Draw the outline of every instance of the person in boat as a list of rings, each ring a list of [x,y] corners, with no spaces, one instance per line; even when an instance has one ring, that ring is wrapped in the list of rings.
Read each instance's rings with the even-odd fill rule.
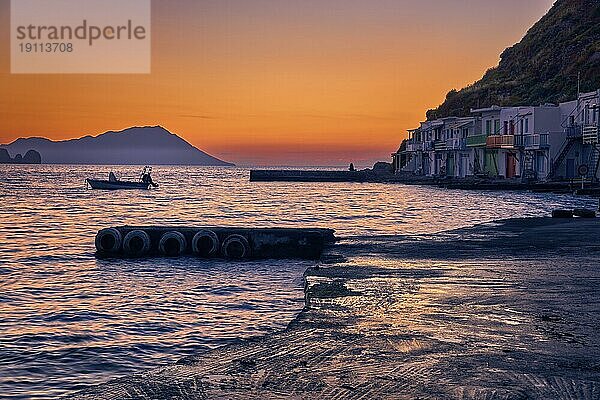
[[[142,172],[141,182],[150,185],[154,187],[158,187],[158,184],[153,181],[151,176],[152,168],[150,167],[145,167],[143,173]]]
[[[142,182],[145,183],[149,184],[154,185],[154,183],[152,180],[151,175],[149,171],[145,171],[142,176]]]
[[[115,175],[114,172],[111,171],[109,174],[109,182],[117,182],[118,180]]]

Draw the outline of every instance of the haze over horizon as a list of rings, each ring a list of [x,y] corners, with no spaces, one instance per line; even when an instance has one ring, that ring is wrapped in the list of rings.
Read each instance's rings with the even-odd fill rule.
[[[202,150],[228,161],[243,165],[344,165],[350,162],[363,165],[389,157],[409,129],[425,118],[425,111],[440,104],[449,90],[462,87],[480,78],[487,69],[496,65],[502,51],[520,40],[530,26],[542,17],[553,4],[553,0],[459,1],[433,0],[315,0],[293,1],[257,0],[154,0],[152,12],[152,74],[145,75],[11,75],[9,55],[10,0],[0,0],[0,54],[0,89],[4,95],[0,99],[0,143],[8,143],[19,137],[39,136],[60,140],[121,130],[133,126],[163,126]]]

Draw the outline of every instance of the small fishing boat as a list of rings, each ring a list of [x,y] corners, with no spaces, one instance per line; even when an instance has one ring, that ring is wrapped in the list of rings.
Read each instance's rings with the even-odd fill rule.
[[[154,182],[151,177],[152,168],[147,166],[146,165],[141,175],[139,181],[123,181],[118,179],[113,172],[110,172],[108,180],[86,179],[86,185],[92,189],[103,190],[148,190],[152,188],[157,188],[158,184]]]

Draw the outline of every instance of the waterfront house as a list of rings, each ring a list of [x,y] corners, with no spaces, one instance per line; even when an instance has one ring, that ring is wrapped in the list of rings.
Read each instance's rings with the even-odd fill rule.
[[[502,143],[502,138],[498,138],[501,134],[501,116],[502,108],[494,105],[490,107],[471,110],[471,114],[479,118],[481,122],[482,130],[482,134],[470,141],[470,147],[473,154],[474,171],[477,171],[476,175],[501,176],[504,165],[503,161],[505,153],[498,154]]]
[[[450,125],[459,118],[454,117],[449,118],[422,122],[419,128],[408,130],[408,138],[404,152],[405,165],[395,170],[406,172],[411,172],[416,175],[429,176],[445,176],[448,166],[448,142],[453,150],[452,134],[449,133]],[[399,159],[403,158],[397,153],[394,158],[395,163]]]
[[[514,124],[515,145],[519,149],[518,160],[521,176],[529,180],[547,180],[550,173],[550,167],[552,162],[557,156],[559,150],[565,139],[565,133],[561,126],[561,112],[558,106],[550,104],[534,107],[518,107],[506,116],[509,121],[509,129]]]
[[[471,126],[468,127],[468,134],[466,140],[466,146],[469,157],[469,162],[471,175],[476,176],[480,176],[485,174],[485,168],[487,137],[491,134],[492,130],[493,119],[488,119],[485,125],[481,117],[472,117],[473,122]]]
[[[396,153],[392,154],[393,162],[393,170],[397,172],[400,171],[410,172],[420,175],[423,164],[423,143],[421,139],[421,129],[419,128],[408,130],[408,136],[403,146],[400,147]]]
[[[465,177],[473,174],[473,164],[470,150],[467,146],[467,139],[481,133],[477,118],[470,117],[464,118],[451,117],[432,121],[422,122],[419,128],[409,130],[405,149],[392,155],[394,160],[395,171],[411,172],[416,175],[429,176],[440,176]],[[398,164],[403,158],[405,161],[404,165]]]
[[[405,147],[393,155],[395,170],[426,176],[452,177],[485,176],[511,179],[546,180],[562,173],[567,176],[573,175],[574,165],[581,165],[581,160],[574,160],[574,156],[590,159],[593,155],[593,142],[598,143],[598,125],[600,118],[598,107],[598,92],[582,95],[581,100],[555,105],[508,107],[494,106],[472,110],[473,117],[452,117],[422,122],[419,128],[409,130]],[[585,150],[577,149],[582,146],[566,146],[567,138],[580,137]],[[584,126],[586,134],[585,143],[583,139]],[[565,165],[561,169],[561,160]]]
[[[600,173],[600,89],[593,92],[580,94],[576,100],[555,105],[504,107],[494,106],[471,110],[472,117],[450,117],[422,122],[419,128],[409,130],[406,145],[393,155],[395,170],[423,176],[464,178],[470,176],[482,176],[530,181],[543,181],[557,179],[575,179],[585,172],[585,179],[597,181]]]
[[[475,174],[474,161],[470,155],[474,153],[467,146],[467,141],[469,137],[473,137],[481,134],[481,126],[478,118],[470,117],[465,118],[459,118],[446,124],[446,176],[464,178]]]
[[[448,143],[452,138],[452,129],[458,118],[456,117],[449,117],[433,121],[433,133],[434,137],[433,146],[433,153],[429,156],[433,161],[432,169],[434,176],[453,176],[454,172],[454,151],[448,148]]]
[[[599,134],[600,130],[600,88],[596,91],[580,94],[576,100],[559,104],[561,116],[561,127],[564,132],[565,140],[557,150],[551,164],[550,179],[574,179],[582,176],[588,180],[597,182],[600,176],[599,166],[600,154]]]
[[[404,152],[406,163],[396,170],[406,172],[410,172],[416,175],[423,176],[430,176],[435,169],[434,164],[435,157],[434,144],[436,136],[440,135],[438,128],[440,124],[436,121],[427,121],[421,123],[419,128],[409,130],[406,147]]]
[[[429,176],[439,176],[442,163],[442,156],[440,151],[436,152],[436,145],[439,150],[442,144],[443,120],[435,120],[433,121],[429,121],[421,124],[421,129],[425,138],[424,145],[423,174]]]
[[[564,131],[560,129],[560,110],[558,106],[553,105],[533,106],[520,107],[492,107],[485,109],[473,110],[472,112],[481,115],[487,136],[484,163],[484,170],[487,175],[501,177],[509,179],[518,178],[529,180],[545,180],[549,173],[551,159],[556,155],[550,151],[551,145],[554,150],[558,149],[564,140]]]

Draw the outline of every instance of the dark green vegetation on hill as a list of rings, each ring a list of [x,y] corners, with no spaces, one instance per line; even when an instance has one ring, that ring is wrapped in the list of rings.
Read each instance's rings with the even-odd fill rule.
[[[482,79],[459,91],[453,90],[448,93],[445,102],[436,109],[426,112],[429,120],[450,116],[467,116],[473,107],[529,105],[560,102],[575,99],[577,95],[577,77],[580,72],[582,93],[600,88],[600,0],[558,0],[549,12],[531,28],[521,41],[503,52],[498,66],[487,71]]]

